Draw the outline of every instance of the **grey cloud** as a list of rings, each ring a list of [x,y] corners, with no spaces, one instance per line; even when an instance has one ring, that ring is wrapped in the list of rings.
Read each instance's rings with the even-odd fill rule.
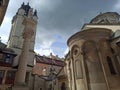
[[[46,28],[46,30],[53,30],[49,32],[56,32],[64,34],[62,35],[66,35],[68,36],[79,30],[80,30],[81,26],[85,23],[83,22],[89,22],[90,18],[92,18],[101,12],[110,11],[112,7],[116,2],[118,0],[111,1],[107,0],[103,1],[105,0],[90,0],[92,1],[84,0],[63,0],[61,4],[56,8],[55,7],[54,11],[49,12],[43,11],[39,11],[38,15],[39,17],[39,23],[40,21],[39,25]],[[57,30],[59,31],[56,31]],[[74,30],[76,31],[73,31]]]
[[[35,40],[36,44],[35,43],[36,48],[40,47],[45,48],[50,48],[51,45],[55,40],[49,32],[45,29],[41,27],[38,27],[38,29],[36,33],[36,42]]]
[[[30,5],[35,9],[37,9],[38,13],[38,18],[39,18],[38,22],[38,26],[36,36],[36,48],[41,46],[41,47],[45,45],[47,42],[49,45],[48,44],[49,48],[54,41],[55,43],[55,40],[53,36],[55,34],[62,36],[65,40],[64,44],[65,43],[66,44],[67,39],[73,34],[81,29],[81,28],[83,24],[88,22],[98,14],[101,12],[105,12],[113,10],[114,5],[116,4],[118,0],[83,0],[30,0]],[[22,2],[28,3],[27,2],[26,0],[10,0],[10,1],[7,12],[6,16],[12,19],[12,18],[16,13],[19,7],[21,6]],[[43,3],[42,5],[41,2]],[[41,1],[45,1],[43,2]]]

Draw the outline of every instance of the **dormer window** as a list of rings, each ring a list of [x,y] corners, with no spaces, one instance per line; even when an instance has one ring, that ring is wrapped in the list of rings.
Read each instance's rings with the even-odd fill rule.
[[[13,54],[7,53],[3,51],[4,52],[0,52],[0,66],[11,66],[13,61],[13,58],[17,55]]]
[[[6,63],[11,63],[12,59],[12,56],[8,54],[7,53],[5,60]]]

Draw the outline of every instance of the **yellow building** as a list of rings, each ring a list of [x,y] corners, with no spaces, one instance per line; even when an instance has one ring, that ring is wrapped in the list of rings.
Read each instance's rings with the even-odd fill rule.
[[[120,16],[118,13],[114,12],[105,12],[107,13],[103,13],[97,16],[90,21],[90,23],[84,25],[81,31],[78,32],[69,38],[67,43],[69,47],[69,52],[66,56],[66,61],[67,65],[66,65],[68,77],[69,85],[70,90],[120,90],[120,84],[119,86],[120,80],[120,54],[119,50],[120,50],[119,44],[120,32]]]

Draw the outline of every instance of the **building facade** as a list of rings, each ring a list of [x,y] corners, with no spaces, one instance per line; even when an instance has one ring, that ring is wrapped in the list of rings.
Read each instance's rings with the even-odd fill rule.
[[[119,90],[120,88],[119,84],[120,82],[120,54],[119,50],[120,50],[119,44],[120,32],[119,33],[120,27],[120,23],[119,18],[120,20],[120,16],[118,13],[114,12],[107,12],[99,15],[92,19],[90,23],[84,25],[80,32],[78,32],[69,38],[67,43],[69,47],[69,52],[66,56],[66,60],[67,66],[66,64],[68,78],[69,84],[69,89],[72,90]]]
[[[35,81],[34,84],[35,82],[34,86],[34,90],[63,90],[62,87],[66,89],[64,90],[69,90],[67,86],[67,78],[63,68],[65,65],[64,61],[57,56],[52,55],[52,52],[49,57],[45,56],[36,55],[34,61],[35,59],[35,64],[33,68],[33,73]],[[63,84],[65,85],[62,85]]]
[[[0,43],[0,90],[6,90],[6,89],[10,90],[14,83],[15,78],[15,74],[17,70],[12,67],[12,66],[14,59],[14,58],[16,55],[13,50],[12,50],[8,48],[6,48],[6,45],[1,42]]]

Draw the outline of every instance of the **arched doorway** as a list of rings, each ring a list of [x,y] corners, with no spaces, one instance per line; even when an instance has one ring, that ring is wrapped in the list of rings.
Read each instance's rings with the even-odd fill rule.
[[[62,82],[61,86],[61,90],[67,90],[66,87],[66,86],[65,82]]]

